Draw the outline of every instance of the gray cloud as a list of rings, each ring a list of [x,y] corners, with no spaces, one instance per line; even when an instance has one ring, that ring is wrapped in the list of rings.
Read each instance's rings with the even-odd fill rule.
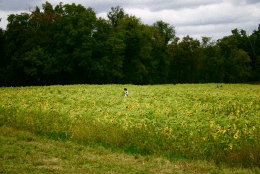
[[[31,10],[35,8],[37,6],[35,5],[41,6],[41,0],[0,0],[0,10],[5,11],[21,11],[21,10],[25,11],[29,11],[30,7],[31,9]]]
[[[246,4],[254,4],[259,3],[259,0],[245,0]]]
[[[141,1],[137,0],[126,1],[122,0],[120,1],[116,0],[112,1],[102,1],[98,0],[92,3],[84,2],[82,3],[85,5],[89,5],[98,12],[106,12],[110,11],[111,7],[115,7],[119,5],[125,9],[126,8],[144,8],[149,9],[149,10],[154,12],[168,9],[175,10],[179,10],[185,8],[196,8],[200,6],[214,4],[222,2],[221,0],[206,0],[208,1],[200,0],[195,1],[193,0],[174,1],[164,0],[159,1],[149,0],[145,0]]]
[[[200,0],[195,0],[197,1],[191,0],[173,1],[164,0],[153,2],[155,1],[149,1],[149,0],[146,2],[147,1],[142,1],[141,6],[145,7],[151,10],[152,11],[159,11],[168,9],[175,10],[179,10],[185,8],[192,8],[190,9],[196,8],[200,6],[202,6],[219,3],[222,1],[220,0],[206,0],[208,1]]]

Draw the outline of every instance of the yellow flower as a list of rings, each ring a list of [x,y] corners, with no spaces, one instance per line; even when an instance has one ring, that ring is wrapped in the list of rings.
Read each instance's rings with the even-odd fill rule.
[[[232,150],[233,146],[231,143],[229,146],[230,150]]]
[[[121,112],[118,112],[118,116],[122,115],[121,114]]]
[[[214,122],[210,121],[210,127],[211,129],[214,124]]]
[[[239,137],[236,133],[234,136],[235,139],[239,138]]]
[[[255,126],[253,126],[253,132],[255,130]]]
[[[231,112],[230,115],[233,115],[233,112]]]

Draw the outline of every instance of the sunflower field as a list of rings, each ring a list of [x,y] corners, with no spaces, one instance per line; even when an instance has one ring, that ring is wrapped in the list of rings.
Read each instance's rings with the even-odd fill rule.
[[[87,145],[101,144],[105,147],[120,150],[129,153],[139,153],[143,155],[157,154],[172,159],[201,159],[212,160],[218,164],[223,163],[233,166],[238,165],[246,167],[260,166],[260,123],[260,86],[247,84],[179,84],[175,85],[148,85],[144,86],[130,85],[83,85],[16,87],[0,87],[0,126],[7,125],[19,129],[28,130],[39,135],[44,135],[54,139],[68,140]],[[123,88],[127,88],[129,93],[128,97],[124,97]]]

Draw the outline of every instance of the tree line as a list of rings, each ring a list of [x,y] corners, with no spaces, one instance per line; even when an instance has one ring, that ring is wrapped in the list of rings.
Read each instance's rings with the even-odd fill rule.
[[[18,86],[68,84],[136,84],[141,85],[150,84],[195,83],[240,83],[256,81],[260,80],[260,25],[250,36],[243,30],[233,29],[231,35],[215,41],[208,37],[202,37],[202,42],[189,36],[184,37],[181,41],[176,35],[174,26],[160,20],[150,26],[142,23],[140,18],[126,14],[121,6],[113,7],[107,14],[108,20],[97,18],[96,14],[92,8],[86,8],[81,5],[59,3],[54,7],[48,2],[42,5],[43,10],[36,6],[35,10],[29,13],[13,14],[8,16],[8,24],[5,32],[0,27],[0,86]]]

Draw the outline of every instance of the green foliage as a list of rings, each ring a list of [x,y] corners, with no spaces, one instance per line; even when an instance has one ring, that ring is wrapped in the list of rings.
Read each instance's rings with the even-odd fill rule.
[[[124,9],[119,6],[115,7],[112,7],[110,12],[108,12],[107,17],[109,18],[110,22],[114,29],[115,31],[118,24],[118,22],[120,19],[124,19],[125,17]]]
[[[80,5],[76,6],[75,4],[69,5],[67,3],[64,7],[65,16],[59,19],[57,29],[59,32],[54,36],[55,44],[55,51],[53,57],[55,61],[55,65],[52,66],[60,76],[63,77],[59,80],[65,81],[66,78],[70,77],[69,83],[73,83],[74,78],[80,81],[85,78],[88,78],[88,74],[92,74],[90,69],[92,61],[93,37],[94,24],[96,21],[96,16],[94,12],[90,9],[86,9]]]
[[[124,78],[122,82],[125,83],[143,84],[144,82],[144,77],[147,73],[146,67],[145,67],[143,62],[145,58],[141,57],[143,56],[142,51],[146,45],[145,39],[143,35],[142,36],[143,31],[141,30],[147,26],[142,25],[139,19],[134,16],[129,16],[127,14],[125,18],[118,21],[117,31],[120,36],[122,39],[125,45],[123,66]]]
[[[258,29],[253,31],[252,35],[250,36],[249,37],[250,49],[249,53],[252,63],[251,61],[252,71],[252,80],[257,81],[260,79],[260,61],[259,57],[260,53],[260,25],[259,23]]]
[[[161,37],[162,37],[165,43],[166,46],[170,41],[172,41],[174,39],[175,35],[175,30],[173,26],[169,26],[171,25],[162,21],[157,21],[153,26],[157,29],[158,29],[160,36]]]
[[[93,72],[91,78],[94,83],[117,83],[123,76],[122,68],[124,59],[124,54],[125,44],[124,44],[122,39],[115,34],[111,26],[106,20],[99,18],[96,23],[96,30],[93,34],[94,39],[93,44],[94,45],[93,52],[92,57],[93,55],[92,70]],[[99,79],[96,78],[99,77]]]
[[[36,78],[36,79],[40,80],[39,78],[43,75],[41,74],[47,75],[52,73],[52,69],[50,67],[52,63],[51,59],[50,61],[50,55],[49,57],[48,53],[44,52],[44,49],[39,47],[37,49],[33,49],[31,52],[27,52],[24,59],[25,64],[24,69],[25,73]]]
[[[189,83],[193,83],[197,82],[198,77],[195,75],[199,74],[195,73],[200,71],[201,60],[200,50],[201,52],[200,46],[200,42],[197,40],[192,40],[194,39],[188,36],[187,36],[183,38],[183,40],[179,43],[178,44],[176,39],[172,44],[169,45],[168,51],[171,58],[171,73],[170,75],[171,79],[171,83],[183,83],[187,82]]]
[[[202,43],[188,36],[184,37],[181,42],[175,34],[175,28],[170,24],[159,20],[151,26],[143,24],[139,18],[125,14],[124,9],[119,6],[111,8],[107,15],[108,20],[98,18],[92,8],[86,8],[80,4],[66,4],[60,3],[54,7],[47,1],[42,4],[43,12],[38,6],[31,13],[12,14],[8,16],[7,31],[0,30],[0,85],[7,86],[43,85],[60,84],[93,84],[127,83],[144,85],[145,84],[189,83],[210,82],[242,83],[259,80],[260,68],[259,60],[260,52],[260,39],[259,28],[249,36],[244,30],[233,29],[231,35],[218,40],[217,43],[206,37],[202,37]]]
[[[225,75],[224,80],[226,82],[236,83],[241,82],[246,82],[249,76],[250,78],[251,74],[251,68],[249,63],[251,62],[250,58],[247,53],[244,50],[238,49],[238,41],[235,36],[227,36],[229,37],[225,37],[217,43],[220,48],[220,53],[223,57],[221,58],[223,62],[222,67],[223,67],[222,71],[223,71]]]
[[[5,64],[5,60],[4,47],[4,40],[5,42],[4,37],[4,30],[3,32],[2,28],[0,28],[0,68],[3,68]]]

